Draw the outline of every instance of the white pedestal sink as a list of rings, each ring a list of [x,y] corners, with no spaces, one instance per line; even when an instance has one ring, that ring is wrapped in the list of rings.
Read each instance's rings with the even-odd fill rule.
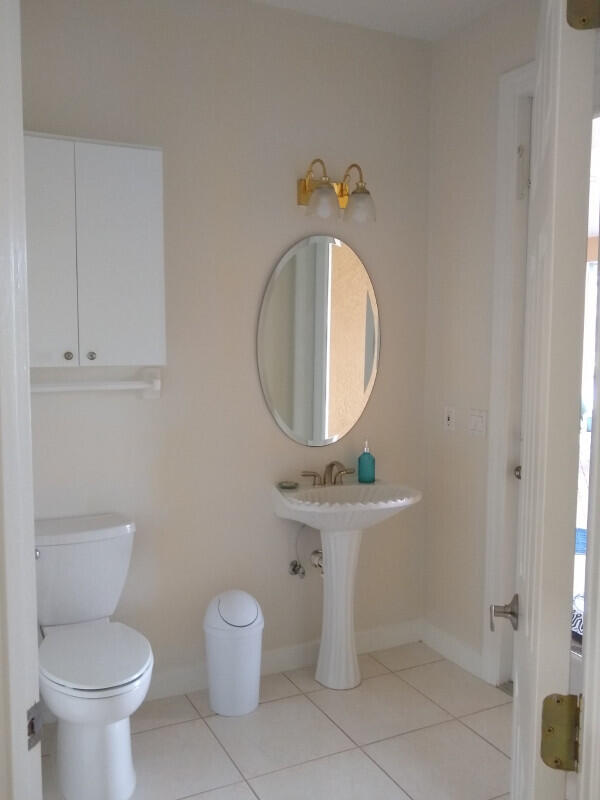
[[[332,689],[350,689],[360,683],[360,674],[356,652],[354,630],[354,586],[361,540],[363,531],[419,501],[422,496],[420,491],[403,486],[378,482],[371,484],[359,484],[306,488],[290,491],[273,488],[274,509],[277,516],[303,523],[320,531],[323,555],[324,583],[323,615],[321,641],[315,677],[318,682]]]

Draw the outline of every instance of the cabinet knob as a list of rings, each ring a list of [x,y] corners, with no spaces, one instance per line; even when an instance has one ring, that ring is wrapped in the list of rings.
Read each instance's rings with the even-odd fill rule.
[[[91,351],[87,353],[87,358],[92,361],[96,359],[97,355],[96,352],[92,351]]]
[[[66,351],[64,354],[64,359],[68,361],[72,360],[73,358],[73,352],[69,351]]]

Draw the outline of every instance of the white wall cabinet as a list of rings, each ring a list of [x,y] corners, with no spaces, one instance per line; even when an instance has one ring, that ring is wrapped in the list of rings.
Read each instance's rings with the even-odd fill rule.
[[[162,152],[153,149],[61,139],[27,134],[25,140],[26,191],[31,367],[70,366],[136,366],[163,365],[166,360],[165,331],[162,172]]]

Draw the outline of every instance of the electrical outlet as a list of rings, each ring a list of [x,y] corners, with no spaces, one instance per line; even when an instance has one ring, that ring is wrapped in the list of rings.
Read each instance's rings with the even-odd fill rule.
[[[443,425],[444,429],[454,431],[456,427],[456,412],[455,407],[449,406],[444,407],[444,414]]]

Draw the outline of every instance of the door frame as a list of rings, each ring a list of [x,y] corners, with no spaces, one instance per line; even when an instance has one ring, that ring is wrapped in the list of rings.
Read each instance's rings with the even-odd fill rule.
[[[489,630],[489,604],[509,601],[515,581],[513,548],[508,546],[505,535],[505,500],[508,481],[513,479],[507,467],[510,434],[506,412],[510,363],[510,338],[513,316],[511,287],[514,279],[513,241],[511,235],[517,198],[515,183],[518,170],[517,146],[519,101],[524,97],[533,97],[535,86],[535,62],[501,75],[498,104],[495,241],[493,271],[493,296],[489,428],[485,572],[485,601],[483,616],[482,677],[493,685],[506,681],[507,645],[513,632],[507,624],[504,637]],[[594,797],[600,782],[600,761],[596,758],[600,749],[600,655],[600,542],[597,534],[588,536],[588,552],[586,562],[586,629],[583,683],[585,733],[582,739],[581,771],[578,776],[578,797],[583,800]],[[600,420],[594,419],[590,490],[589,531],[600,531]],[[600,114],[600,33],[596,41],[594,113]],[[596,359],[600,365],[600,318],[599,314]],[[597,369],[595,395],[600,398],[600,370]],[[600,408],[594,408],[595,418],[600,414]]]
[[[520,104],[525,99],[534,97],[536,71],[535,61],[501,75],[499,83],[497,141],[495,233],[493,271],[491,362],[489,412],[489,427],[485,553],[485,585],[481,677],[492,685],[500,685],[512,675],[512,627],[501,622],[492,633],[489,624],[489,606],[494,603],[510,602],[515,584],[515,548],[506,539],[506,497],[509,481],[514,480],[507,467],[511,434],[507,410],[509,406],[511,362],[511,336],[519,310],[514,308],[513,289],[517,266],[514,259],[515,218],[518,202]]]
[[[8,800],[42,800],[40,745],[28,750],[26,712],[39,698],[38,673],[36,587],[34,549],[32,459],[29,374],[25,218],[20,11],[20,0],[0,0],[0,176],[0,386],[0,610],[0,720],[2,724],[0,743],[0,773],[4,778],[0,793]]]
[[[597,797],[600,780],[600,703],[600,543],[599,539],[600,533],[600,409],[599,405],[600,391],[600,316],[599,312],[596,327],[596,364],[594,393],[596,401],[593,409],[588,522],[588,541],[586,559],[584,636],[583,647],[583,687],[584,709],[583,722],[584,730],[581,739],[581,771],[578,776],[578,800],[586,800]],[[594,77],[594,116],[600,116],[600,32],[596,31]],[[600,293],[597,305],[600,310]]]

